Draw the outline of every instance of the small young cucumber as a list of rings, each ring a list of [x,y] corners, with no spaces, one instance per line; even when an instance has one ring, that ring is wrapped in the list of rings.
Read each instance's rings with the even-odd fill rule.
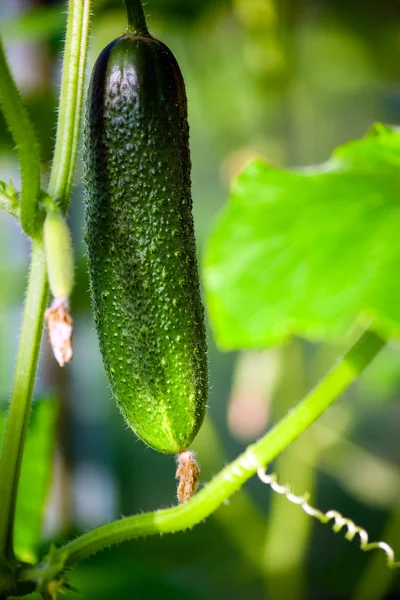
[[[89,254],[92,301],[102,355],[113,395],[128,424],[145,443],[162,453],[175,454],[185,450],[193,440],[203,421],[208,393],[208,375],[204,313],[200,293],[192,212],[188,131],[186,97],[183,79],[175,58],[167,47],[147,32],[140,1],[127,2],[130,25],[128,33],[110,43],[101,53],[94,67],[88,95],[84,140],[87,239]]]

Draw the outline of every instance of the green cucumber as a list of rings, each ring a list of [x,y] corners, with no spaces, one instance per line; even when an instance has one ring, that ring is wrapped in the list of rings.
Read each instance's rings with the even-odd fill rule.
[[[145,443],[159,452],[174,454],[184,451],[193,440],[203,421],[208,393],[208,372],[204,312],[200,294],[192,211],[186,93],[180,69],[170,50],[148,33],[140,2],[128,2],[129,32],[110,43],[100,54],[94,68],[88,94],[84,139],[84,170],[87,235],[92,301],[102,356],[113,396],[128,424]]]

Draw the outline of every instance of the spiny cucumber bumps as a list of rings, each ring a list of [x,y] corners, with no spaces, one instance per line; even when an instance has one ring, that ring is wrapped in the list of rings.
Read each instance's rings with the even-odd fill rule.
[[[113,395],[128,424],[145,443],[159,452],[170,454],[181,453],[192,442],[203,421],[208,393],[208,372],[204,312],[200,292],[192,211],[189,145],[186,96],[183,79],[175,58],[167,47],[148,33],[139,1],[127,2],[130,28],[126,34],[110,43],[101,53],[95,64],[89,88],[84,131],[84,178],[89,269],[93,307],[102,356]]]

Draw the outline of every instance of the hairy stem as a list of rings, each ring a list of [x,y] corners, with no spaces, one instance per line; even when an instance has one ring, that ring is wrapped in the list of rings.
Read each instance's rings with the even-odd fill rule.
[[[65,565],[70,566],[109,546],[144,536],[183,530],[200,522],[218,508],[228,498],[242,486],[258,469],[271,461],[287,447],[316,420],[357,377],[368,365],[384,346],[386,342],[373,332],[367,330],[331,372],[289,413],[267,434],[258,442],[248,447],[245,452],[223,470],[188,503],[178,507],[130,517],[102,526],[70,542],[52,555],[52,560],[65,557]],[[25,581],[46,569],[45,562],[43,566],[23,573],[22,577]]]
[[[50,196],[56,200],[64,212],[67,210],[72,188],[75,169],[81,118],[81,113],[84,89],[84,79],[86,64],[90,19],[91,0],[69,0],[67,32],[63,68],[56,141],[53,164],[48,191]]]
[[[14,140],[17,150],[20,166],[22,180],[20,202],[20,217],[22,226],[26,234],[35,238],[39,233],[40,220],[39,209],[40,177],[40,152],[35,133],[9,68],[1,40],[0,41],[0,107],[4,115],[5,120]]]
[[[30,412],[31,401],[36,371],[43,325],[43,317],[46,305],[48,292],[45,260],[43,245],[40,241],[34,241],[32,245],[32,252],[30,272],[18,354],[14,378],[14,382],[1,452],[0,459],[0,472],[1,476],[0,495],[0,555],[12,559],[13,555],[12,545],[13,527],[17,490],[24,443]]]
[[[43,241],[39,240],[33,241],[30,274],[13,388],[0,458],[0,566],[4,560],[15,564],[13,545],[13,534],[16,499],[23,451],[30,411],[31,402],[39,352],[44,313],[48,294],[48,289]],[[49,187],[49,196],[56,199],[66,209],[70,195],[75,167],[83,92],[89,29],[90,10],[91,0],[70,0],[68,10],[68,24],[55,152]],[[3,82],[5,72],[0,49],[0,78]],[[8,93],[7,86],[0,85],[0,99]],[[25,128],[20,133],[26,135],[27,125],[21,120],[16,126]],[[29,147],[29,156],[24,158],[31,164],[32,160],[31,148]],[[39,187],[36,195],[39,200]]]

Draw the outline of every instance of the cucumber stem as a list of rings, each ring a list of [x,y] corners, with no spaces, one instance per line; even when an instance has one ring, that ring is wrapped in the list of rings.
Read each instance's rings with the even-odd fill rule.
[[[24,445],[30,413],[32,395],[36,374],[40,343],[43,325],[43,317],[47,301],[48,291],[43,242],[34,241],[32,245],[31,265],[23,319],[13,387],[0,456],[0,572],[6,558],[11,564],[15,561],[13,549],[13,533],[17,491]],[[0,574],[0,597],[2,589],[2,583]]]
[[[128,20],[128,32],[140,36],[148,36],[149,34],[143,9],[141,0],[125,0],[126,7]]]
[[[92,0],[69,0],[66,39],[62,73],[61,89],[58,112],[58,120],[53,162],[48,189],[49,196],[58,203],[64,214],[66,213],[69,203],[74,177],[80,127],[88,43]]]

